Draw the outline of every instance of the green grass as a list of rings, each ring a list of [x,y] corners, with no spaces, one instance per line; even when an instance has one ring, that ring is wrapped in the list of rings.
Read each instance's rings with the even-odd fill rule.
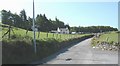
[[[44,40],[49,38],[53,38],[59,40],[59,41],[63,41],[75,38],[78,38],[86,35],[90,35],[88,34],[79,34],[81,35],[77,34],[74,35],[70,34],[58,34],[52,33],[48,33],[48,37],[47,38],[47,33],[45,32],[40,32],[39,39],[38,36],[38,32],[36,32],[36,39]],[[15,34],[15,35],[19,35],[24,36],[29,35],[27,36],[33,37],[33,31],[28,31],[27,35],[26,33],[26,30],[18,28],[15,28],[14,26],[13,30]],[[7,32],[8,28],[3,28],[2,32],[2,36],[3,35]],[[7,38],[9,36],[7,35],[3,38]],[[11,35],[13,35],[13,32],[11,30]],[[54,34],[54,35],[53,36],[53,34]]]
[[[115,41],[113,42],[118,42],[118,33],[114,32],[112,32],[110,33],[101,35],[99,39],[97,40],[102,41],[107,41],[107,37],[108,38],[108,42]]]
[[[76,43],[81,41],[87,38],[89,38],[93,36],[89,34],[78,34],[74,35],[70,34],[54,34],[54,38],[53,35],[53,33],[49,33],[47,38],[47,33],[45,32],[40,32],[40,36],[38,39],[37,35],[38,37],[38,32],[36,32],[36,38],[37,52],[36,56],[34,53],[33,46],[33,32],[31,31],[30,30],[26,36],[26,30],[14,27],[13,29],[15,34],[13,34],[12,30],[11,33],[11,39],[8,39],[8,35],[7,35],[3,38],[2,39],[3,58],[3,64],[21,63],[25,64],[28,63],[33,62],[33,61],[42,59],[58,51],[63,48],[71,45],[72,44],[76,44]],[[8,29],[9,28],[2,28],[2,31],[0,31],[1,34],[3,35]]]
[[[105,34],[100,34],[102,35],[98,38],[93,38],[92,42],[92,46],[94,46],[100,42],[104,42],[103,41],[111,43],[109,42],[118,42],[118,33],[114,31],[113,32],[109,32]]]

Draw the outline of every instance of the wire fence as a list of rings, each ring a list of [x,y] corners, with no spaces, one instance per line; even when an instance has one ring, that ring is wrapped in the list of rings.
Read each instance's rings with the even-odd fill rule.
[[[36,39],[44,39],[51,38],[55,39],[66,40],[74,38],[77,38],[83,36],[80,34],[60,34],[56,33],[42,32],[36,32]],[[26,30],[18,28],[13,27],[12,30],[10,30],[12,32],[10,34],[13,35],[26,36],[34,37],[33,36],[33,31],[28,31],[26,34]],[[1,31],[0,33],[2,33],[2,36],[6,33],[9,29],[7,28],[3,28],[2,32]],[[4,38],[6,37],[7,38],[8,37],[9,33],[7,34],[6,34]]]

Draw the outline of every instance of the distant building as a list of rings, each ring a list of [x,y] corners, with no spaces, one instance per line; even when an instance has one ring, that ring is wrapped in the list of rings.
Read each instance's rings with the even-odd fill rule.
[[[57,32],[61,34],[69,34],[69,29],[67,28],[59,28],[58,26]]]
[[[67,34],[69,34],[70,33],[68,28],[59,28],[58,26],[57,30],[53,30],[50,32],[54,33]]]
[[[71,32],[71,34],[76,34],[76,32]]]

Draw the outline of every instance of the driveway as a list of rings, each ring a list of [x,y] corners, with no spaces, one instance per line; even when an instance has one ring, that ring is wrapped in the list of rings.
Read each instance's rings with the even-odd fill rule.
[[[45,59],[44,58],[44,63],[42,64],[118,64],[118,51],[108,51],[104,50],[94,49],[90,46],[91,42],[91,39],[93,38],[88,38],[90,39],[87,39],[69,48],[66,48],[55,54]],[[38,63],[40,62],[35,62]]]

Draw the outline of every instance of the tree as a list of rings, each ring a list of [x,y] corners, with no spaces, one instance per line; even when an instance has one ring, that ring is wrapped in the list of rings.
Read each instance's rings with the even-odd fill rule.
[[[2,10],[1,12],[2,18],[2,23],[5,24],[12,25],[12,14],[9,10],[8,13],[6,10]]]
[[[47,18],[44,13],[43,17],[44,21],[44,26],[46,26],[46,28],[44,27],[45,28],[47,32],[51,30],[52,28],[51,29],[52,24]]]
[[[24,10],[20,11],[20,16],[22,20],[21,22],[22,26],[21,27],[25,29],[26,27],[27,29],[27,18],[25,10],[23,9]]]
[[[25,22],[27,19],[26,13],[24,9],[21,11],[20,12],[20,17],[21,17],[23,22]]]
[[[119,31],[117,30],[119,29],[108,26],[94,26],[82,27],[78,26],[80,27],[71,27],[71,31],[78,32],[82,32],[95,33],[103,32],[112,31]]]
[[[37,15],[36,19],[36,23],[39,27],[39,31],[42,31],[47,32],[52,30],[52,26],[53,26],[51,21],[48,20],[45,14],[41,15],[42,14],[38,15]]]
[[[60,21],[57,17],[55,18],[56,22],[56,27],[59,28],[57,27],[63,28],[64,26],[64,22]]]
[[[16,14],[11,15],[13,16],[14,23],[13,26],[21,28],[21,26],[24,24],[21,23],[22,21],[21,17],[15,13]]]
[[[66,23],[65,28],[68,28],[70,31],[70,27],[68,23],[67,25]]]
[[[30,28],[32,25],[32,23],[33,19],[29,17],[28,18],[28,24]]]

